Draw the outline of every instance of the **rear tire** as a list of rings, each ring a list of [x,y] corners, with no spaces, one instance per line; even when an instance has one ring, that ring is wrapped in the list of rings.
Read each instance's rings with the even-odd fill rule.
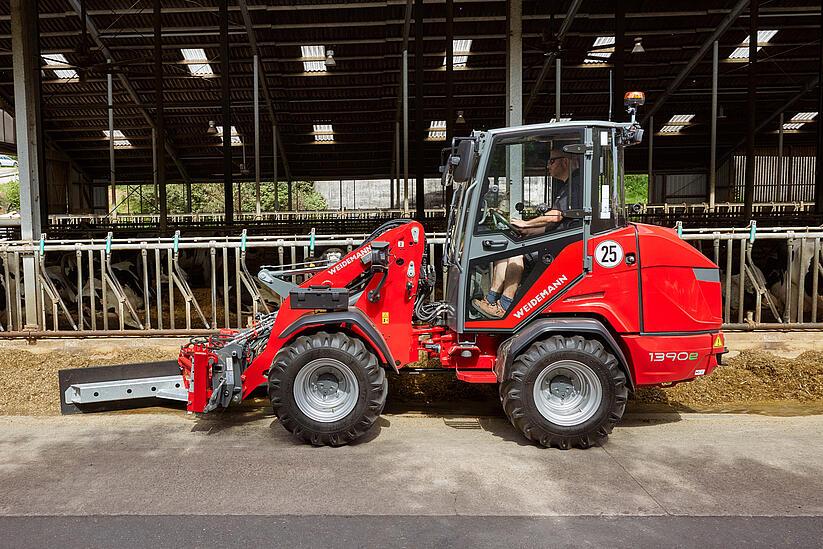
[[[529,439],[543,446],[567,449],[572,447],[587,448],[604,440],[623,416],[628,395],[625,373],[620,369],[617,359],[598,341],[577,336],[567,337],[557,335],[534,343],[513,360],[511,378],[500,385],[500,394],[503,407],[512,424]]]
[[[298,438],[315,446],[340,446],[350,443],[368,432],[380,415],[386,402],[388,383],[384,372],[373,353],[368,350],[361,340],[342,333],[320,332],[300,337],[277,353],[269,373],[268,389],[274,412],[284,427]]]

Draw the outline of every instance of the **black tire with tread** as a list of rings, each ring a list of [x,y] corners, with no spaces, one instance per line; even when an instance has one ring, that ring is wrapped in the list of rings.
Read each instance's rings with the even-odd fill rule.
[[[315,446],[341,446],[356,440],[370,430],[381,414],[385,404],[388,391],[388,380],[375,355],[369,351],[361,340],[341,332],[320,332],[298,337],[295,341],[284,347],[276,354],[268,376],[268,391],[274,412],[284,427],[298,438]],[[294,399],[293,383],[299,370],[311,361],[323,357],[335,358],[349,366],[358,380],[359,396],[356,406],[347,416],[338,421],[327,423],[314,421],[301,412]]]
[[[500,396],[504,410],[513,425],[529,439],[543,446],[567,449],[572,447],[587,448],[604,441],[622,418],[628,397],[626,377],[614,355],[607,351],[601,342],[579,336],[566,336],[556,335],[536,342],[514,359],[511,374],[500,386]],[[562,426],[552,423],[539,413],[533,399],[533,387],[537,377],[544,368],[552,363],[564,359],[574,359],[592,368],[602,385],[603,398],[594,416],[579,426]]]

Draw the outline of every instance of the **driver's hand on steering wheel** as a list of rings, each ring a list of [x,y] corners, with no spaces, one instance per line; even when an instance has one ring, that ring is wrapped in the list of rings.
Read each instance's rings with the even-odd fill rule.
[[[563,216],[562,211],[556,209],[552,209],[536,219],[543,223],[557,223],[563,220]]]

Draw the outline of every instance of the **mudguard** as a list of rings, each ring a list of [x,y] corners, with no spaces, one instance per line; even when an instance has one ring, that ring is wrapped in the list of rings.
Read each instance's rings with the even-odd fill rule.
[[[611,333],[605,325],[598,320],[589,318],[560,318],[542,318],[530,323],[502,343],[498,349],[497,358],[494,368],[494,372],[499,382],[509,379],[512,362],[517,355],[538,339],[544,336],[558,334],[595,334],[607,345],[609,351],[613,353],[625,371],[631,388],[634,389],[634,377],[628,361],[625,355]]]
[[[288,339],[309,327],[322,326],[333,326],[338,328],[345,325],[353,325],[360,333],[354,334],[365,338],[367,343],[379,353],[378,359],[384,364],[390,366],[397,374],[398,370],[397,365],[385,340],[370,319],[357,308],[352,308],[345,311],[325,312],[300,316],[279,335],[279,339]]]

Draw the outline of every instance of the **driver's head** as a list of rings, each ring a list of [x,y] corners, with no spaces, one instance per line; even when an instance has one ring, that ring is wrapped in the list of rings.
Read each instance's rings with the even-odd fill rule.
[[[564,181],[568,180],[572,171],[576,168],[576,158],[563,150],[561,145],[556,145],[551,151],[547,166],[549,173],[552,178],[558,179]]]

